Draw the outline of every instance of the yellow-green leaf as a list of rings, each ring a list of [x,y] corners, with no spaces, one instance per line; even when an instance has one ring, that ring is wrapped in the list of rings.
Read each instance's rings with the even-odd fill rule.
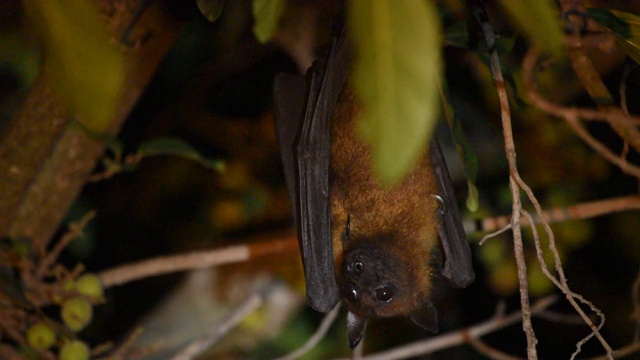
[[[220,16],[224,7],[225,0],[197,0],[197,5],[200,11],[205,17],[209,22],[213,22],[217,20]]]
[[[397,0],[354,0],[349,2],[349,18],[356,54],[353,71],[353,85],[362,104],[363,114],[360,125],[361,134],[372,146],[374,168],[384,183],[390,183],[399,179],[409,171],[426,148],[427,141],[431,138],[439,114],[438,85],[442,75],[441,38],[440,23],[435,3],[429,1]]]
[[[468,181],[468,193],[467,198],[465,203],[467,208],[468,209],[473,212],[477,211],[479,207],[479,194],[477,188],[474,183],[469,180]]]
[[[439,86],[438,88],[442,104],[443,112],[445,118],[449,126],[451,134],[451,138],[463,162],[465,174],[467,178],[468,192],[466,203],[466,208],[473,212],[477,211],[479,207],[479,194],[475,184],[478,168],[478,160],[471,148],[462,128],[462,122],[454,108],[449,101],[450,95],[445,87]]]
[[[216,160],[208,159],[200,154],[198,151],[185,141],[178,138],[158,138],[143,143],[138,146],[138,153],[144,157],[166,155],[178,156],[196,161],[207,167],[220,172],[224,171],[225,167],[225,163],[220,160]]]
[[[589,15],[595,20],[603,26],[611,30],[616,38],[616,42],[625,53],[632,58],[635,62],[640,64],[640,16],[625,12],[613,10],[592,8],[588,10]]]
[[[111,119],[114,115],[124,79],[124,55],[113,45],[103,20],[91,1],[85,0],[25,0],[24,4],[33,26],[41,32],[46,45],[46,53],[45,64],[50,81],[56,94],[67,103],[72,115],[78,115],[87,128],[93,131],[107,131]]]
[[[278,28],[279,22],[284,9],[284,0],[252,0],[252,9],[254,20],[253,32],[257,39],[262,43],[268,42],[275,34]]]
[[[545,51],[552,53],[559,53],[563,48],[564,40],[556,6],[552,0],[500,0],[501,6],[510,14],[512,24],[523,31],[533,44]]]

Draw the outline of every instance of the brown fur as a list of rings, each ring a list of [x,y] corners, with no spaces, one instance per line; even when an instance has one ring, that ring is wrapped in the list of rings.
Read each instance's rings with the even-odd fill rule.
[[[332,238],[338,283],[341,288],[347,280],[343,273],[343,254],[360,247],[372,248],[386,263],[377,265],[394,273],[394,285],[400,289],[402,295],[385,304],[376,303],[370,296],[364,296],[356,303],[345,300],[346,305],[352,312],[363,317],[407,315],[429,298],[432,272],[430,265],[431,255],[437,243],[438,202],[430,195],[437,193],[437,186],[427,150],[410,173],[394,186],[384,186],[377,179],[371,168],[371,148],[362,141],[356,132],[356,126],[360,110],[349,87],[345,86],[333,116],[331,137],[332,141],[331,158],[331,208]],[[350,235],[348,239],[344,237],[348,215],[350,219]]]

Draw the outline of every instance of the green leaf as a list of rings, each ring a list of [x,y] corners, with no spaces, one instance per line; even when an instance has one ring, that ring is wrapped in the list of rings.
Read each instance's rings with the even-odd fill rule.
[[[603,26],[611,30],[615,36],[616,42],[625,53],[632,58],[635,62],[640,64],[640,16],[625,12],[613,10],[592,8],[587,10],[591,17]]]
[[[348,23],[351,27],[356,53],[353,71],[353,85],[362,105],[363,113],[360,125],[361,135],[371,144],[374,168],[383,182],[388,184],[398,180],[409,171],[426,149],[426,144],[431,137],[439,115],[438,84],[442,76],[441,35],[439,17],[434,3],[428,1],[354,0],[349,2]]]
[[[439,87],[440,97],[443,104],[443,112],[450,129],[451,134],[451,138],[456,147],[458,153],[462,159],[464,167],[465,174],[467,178],[468,192],[466,203],[467,208],[474,213],[479,208],[479,196],[478,191],[475,185],[478,169],[478,161],[476,156],[471,148],[462,128],[462,123],[455,110],[448,100],[449,94],[446,88]]]
[[[532,43],[543,50],[554,54],[560,52],[564,47],[564,40],[560,22],[558,18],[558,12],[552,0],[500,0],[501,6],[510,14],[512,24],[520,29],[525,33]]]
[[[225,0],[197,0],[197,5],[200,11],[206,19],[210,22],[215,22],[220,16],[224,7]]]
[[[79,115],[86,126],[93,131],[103,132],[109,129],[110,122],[115,113],[124,80],[124,54],[111,44],[111,37],[107,31],[105,23],[92,2],[87,0],[24,0],[25,8],[33,26],[40,30],[46,44],[45,69],[56,94],[64,100],[73,115]]]
[[[277,31],[280,19],[284,9],[284,0],[252,0],[252,10],[254,18],[254,25],[253,30],[254,34],[259,41],[264,44],[271,40]]]
[[[204,157],[188,143],[178,138],[159,138],[140,144],[138,148],[138,153],[146,157],[151,156],[169,155],[178,156],[197,161],[206,167],[211,168],[219,172],[224,171],[225,165],[223,161],[217,160],[211,160]]]
[[[479,194],[477,188],[474,183],[470,180],[467,181],[468,191],[468,195],[465,203],[467,208],[469,211],[474,212],[478,210],[479,206]]]

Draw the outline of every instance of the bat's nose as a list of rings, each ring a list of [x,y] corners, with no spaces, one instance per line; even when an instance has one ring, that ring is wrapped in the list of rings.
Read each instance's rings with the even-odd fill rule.
[[[360,274],[361,273],[364,271],[364,265],[363,263],[359,261],[354,261],[356,262],[350,263],[347,266],[347,271],[350,273]]]

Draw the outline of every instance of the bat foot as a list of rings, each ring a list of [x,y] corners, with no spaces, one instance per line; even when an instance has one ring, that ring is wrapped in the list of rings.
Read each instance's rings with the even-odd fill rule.
[[[427,330],[433,333],[437,333],[439,330],[437,316],[437,311],[435,307],[432,302],[427,302],[409,314],[410,319],[418,326]]]

